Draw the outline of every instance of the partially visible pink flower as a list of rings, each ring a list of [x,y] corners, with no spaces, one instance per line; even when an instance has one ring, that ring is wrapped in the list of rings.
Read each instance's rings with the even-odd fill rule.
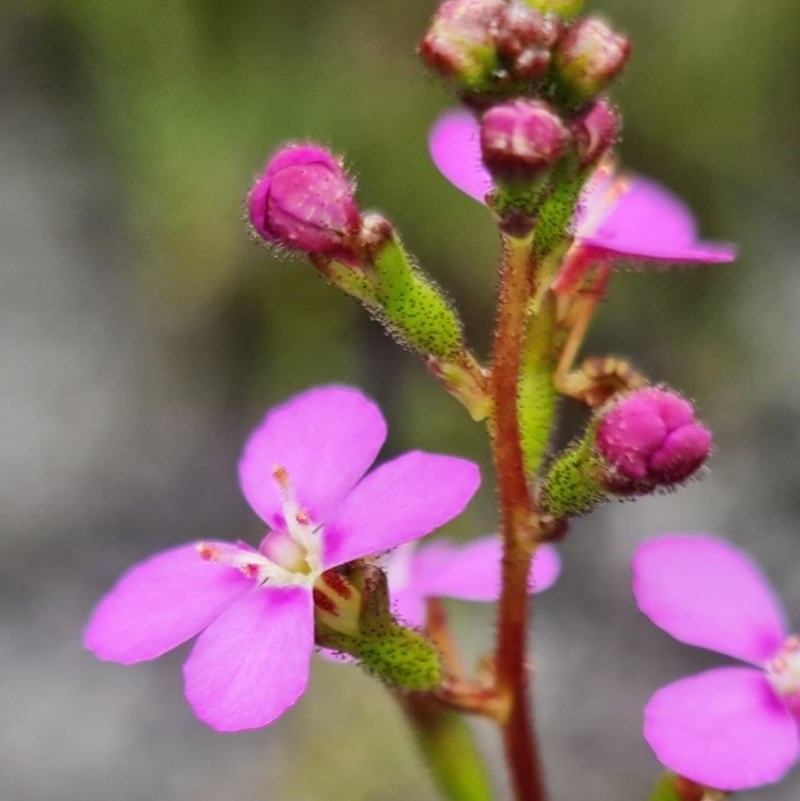
[[[641,544],[633,559],[633,591],[640,609],[652,622],[682,642],[710,649],[749,663],[753,667],[727,667],[714,669],[676,682],[657,691],[645,709],[644,736],[665,766],[697,783],[722,790],[742,790],[779,781],[799,758],[798,715],[800,711],[800,639],[788,635],[783,611],[766,579],[745,553],[722,540],[704,535],[666,535]]]
[[[337,616],[336,600],[346,609],[350,591],[342,582],[326,582],[325,571],[364,556],[390,549],[426,534],[461,513],[480,483],[478,466],[462,459],[414,451],[403,455],[364,475],[378,454],[386,435],[386,425],[377,406],[353,388],[329,386],[311,389],[270,411],[248,440],[239,464],[240,487],[253,509],[271,529],[257,550],[241,543],[210,542],[192,543],[159,554],[129,570],[96,608],[85,633],[84,644],[102,659],[130,664],[155,658],[199,634],[184,668],[186,698],[199,718],[218,731],[234,731],[266,726],[293,704],[306,688],[314,642],[314,608]]]
[[[425,599],[441,597],[467,601],[489,602],[496,601],[500,596],[502,546],[498,536],[489,536],[461,545],[439,540],[418,547],[412,542],[397,549],[390,555],[387,569],[391,599],[396,612],[401,619],[414,626],[422,626],[425,620]],[[559,554],[551,544],[539,546],[529,574],[529,592],[541,592],[549,588],[557,579],[561,566]]]
[[[582,277],[588,263],[621,260],[665,263],[715,263],[732,261],[736,255],[735,247],[727,244],[698,241],[694,217],[686,205],[658,183],[640,176],[615,177],[606,170],[599,170],[584,191],[573,224],[575,241],[566,262],[571,265],[570,276],[561,276],[561,291],[566,291]],[[433,161],[446,178],[462,191],[481,202],[493,187],[491,176],[481,161],[480,130],[475,117],[466,110],[452,110],[444,113],[434,125],[429,138],[429,146]]]

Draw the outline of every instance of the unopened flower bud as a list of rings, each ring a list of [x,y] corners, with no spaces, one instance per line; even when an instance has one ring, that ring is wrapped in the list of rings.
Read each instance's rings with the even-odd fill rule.
[[[257,233],[271,243],[313,254],[336,256],[346,260],[350,251],[347,243],[359,234],[361,223],[360,215],[353,196],[354,187],[338,160],[326,150],[316,145],[291,144],[284,147],[273,156],[263,176],[258,179],[248,198],[249,217]]]
[[[612,105],[606,98],[598,100],[589,111],[576,120],[570,123],[570,129],[581,168],[597,164],[607,151],[612,147],[616,140],[619,128],[619,118]]]
[[[420,54],[429,66],[444,77],[454,79],[463,89],[480,89],[485,82],[489,80],[497,65],[497,48],[492,35],[493,24],[496,17],[503,12],[506,4],[501,0],[447,0],[438,9],[428,32],[420,43]]]
[[[603,21],[596,18],[587,18],[579,21],[567,30],[557,47],[557,60],[559,76],[577,100],[584,101],[593,97],[621,73],[627,62],[631,47],[629,38],[617,33]]]
[[[625,396],[601,417],[596,436],[596,449],[611,469],[603,478],[603,483],[613,492],[637,491],[641,488],[670,485],[686,480],[705,462],[710,453],[712,438],[710,431],[695,420],[694,411],[690,403],[675,393],[662,389],[649,387]]]
[[[544,76],[549,70],[551,59],[551,51],[558,39],[561,29],[561,22],[554,16],[546,17],[520,0],[511,0],[494,20],[494,37],[499,51],[511,64],[514,77],[525,80],[535,80]]]
[[[560,158],[568,133],[559,116],[543,101],[518,99],[489,109],[483,116],[481,123],[481,146],[484,163],[495,176],[502,180],[533,177],[553,166]]]

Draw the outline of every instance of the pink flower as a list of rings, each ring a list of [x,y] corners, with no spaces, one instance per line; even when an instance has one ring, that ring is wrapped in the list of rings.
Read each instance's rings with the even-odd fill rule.
[[[422,626],[425,619],[425,598],[444,597],[467,601],[490,602],[499,599],[501,584],[500,568],[502,553],[501,540],[496,536],[489,536],[459,546],[440,539],[417,548],[413,542],[396,549],[390,556],[387,570],[391,597],[394,609],[401,619],[414,626]],[[557,579],[561,565],[557,550],[551,545],[544,544],[538,549],[529,575],[529,592],[540,592],[549,588]]]
[[[461,513],[480,483],[478,467],[463,459],[411,451],[364,475],[385,441],[386,426],[378,407],[353,388],[330,386],[311,389],[269,412],[247,441],[239,466],[241,489],[253,509],[271,527],[258,549],[226,542],[192,543],[163,552],[129,570],[96,608],[85,634],[85,645],[102,659],[129,664],[154,658],[200,634],[184,667],[186,697],[199,718],[218,731],[234,731],[265,726],[282,714],[305,691],[314,643],[314,607],[329,611],[332,596],[347,608],[348,587],[325,581],[324,572],[350,561],[394,547],[424,535]]]
[[[753,667],[727,667],[714,669],[670,684],[657,692],[645,708],[644,736],[662,763],[679,774],[701,784],[721,790],[740,790],[779,781],[797,760],[800,747],[797,716],[800,711],[800,639],[788,635],[783,611],[765,578],[744,552],[719,539],[703,535],[666,535],[643,543],[633,558],[633,591],[640,609],[651,621],[680,641],[713,650],[748,663]]]
[[[599,169],[582,195],[582,202],[573,222],[575,242],[568,257],[569,272],[559,276],[561,287],[554,286],[555,291],[567,291],[584,274],[587,262],[623,260],[668,263],[711,263],[732,261],[737,253],[731,245],[698,241],[694,216],[683,203],[654,181],[638,176],[616,178]],[[429,144],[433,161],[446,178],[465,193],[482,202],[492,187],[492,179],[481,161],[480,134],[478,123],[469,111],[453,110],[443,114],[431,130]]]

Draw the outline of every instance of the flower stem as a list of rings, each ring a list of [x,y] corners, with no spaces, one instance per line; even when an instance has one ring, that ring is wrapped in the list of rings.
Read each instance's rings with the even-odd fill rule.
[[[497,318],[493,347],[490,389],[493,401],[493,412],[490,422],[493,458],[498,482],[501,533],[503,541],[502,589],[498,610],[498,627],[496,661],[497,689],[509,698],[509,715],[502,725],[504,747],[516,801],[547,801],[543,778],[530,712],[526,663],[526,633],[528,614],[527,579],[532,556],[530,543],[535,541],[533,511],[525,472],[517,408],[517,391],[526,331],[528,299],[532,296],[534,279],[530,237],[521,239],[505,235]]]
[[[429,768],[440,789],[450,801],[492,801],[491,787],[471,729],[460,714],[444,706],[430,693],[395,693],[396,697],[412,727],[418,744]]]

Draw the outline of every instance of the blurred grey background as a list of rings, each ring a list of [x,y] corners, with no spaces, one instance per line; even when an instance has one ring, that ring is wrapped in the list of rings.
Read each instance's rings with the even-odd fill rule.
[[[413,49],[436,5],[430,0],[4,0],[0,13],[0,801],[230,801],[393,801],[437,798],[398,712],[382,688],[350,666],[315,663],[309,693],[272,728],[252,733],[220,736],[196,721],[182,698],[180,667],[188,649],[130,668],[101,663],[80,649],[81,630],[93,604],[127,566],[157,550],[193,538],[258,539],[261,527],[238,493],[234,468],[243,437],[269,405],[314,382],[357,383],[379,400],[392,424],[386,455],[412,446],[469,456],[484,464],[485,485],[469,512],[445,533],[464,539],[494,527],[493,491],[483,434],[416,364],[302,261],[279,261],[248,240],[240,209],[251,180],[277,143],[311,136],[346,154],[360,181],[360,201],[389,214],[420,261],[456,298],[475,347],[485,354],[491,320],[497,241],[486,211],[439,177],[426,154],[426,130],[450,99],[419,65]],[[662,683],[726,660],[676,644],[637,614],[629,590],[628,559],[643,537],[665,531],[714,531],[747,547],[764,567],[800,628],[800,33],[797,0],[606,0],[601,9],[634,39],[634,57],[616,96],[626,113],[623,162],[666,183],[695,208],[705,237],[737,240],[742,256],[735,265],[689,272],[618,274],[585,352],[627,354],[655,379],[671,382],[694,398],[717,436],[712,475],[675,495],[606,507],[580,521],[562,549],[566,564],[560,584],[536,601],[536,711],[553,799],[644,800],[659,767],[640,735],[642,705]],[[457,632],[473,658],[488,647],[492,633],[491,609],[451,605]],[[799,768],[783,785],[742,795],[743,801],[796,801],[800,793]],[[503,798],[505,793],[494,733],[478,726]]]

